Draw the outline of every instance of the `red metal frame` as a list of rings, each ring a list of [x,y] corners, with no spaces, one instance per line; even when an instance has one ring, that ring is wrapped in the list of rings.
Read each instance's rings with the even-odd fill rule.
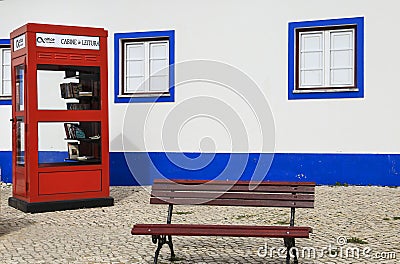
[[[13,103],[12,107],[13,127],[12,139],[13,161],[13,197],[29,203],[109,197],[109,166],[108,99],[107,42],[108,31],[100,28],[53,25],[29,23],[11,32],[12,70]],[[101,105],[100,110],[38,110],[37,79],[37,68],[39,64],[78,66],[93,66],[100,67],[100,91]],[[38,122],[66,122],[71,121],[86,121],[101,122],[101,164],[91,165],[62,166],[40,167],[38,161]],[[100,38],[100,50],[94,50],[63,48],[36,47],[36,33],[44,33],[83,36],[95,36]],[[25,117],[25,167],[16,166],[16,125],[15,121],[17,117]],[[24,98],[24,111],[16,112],[16,85],[15,66],[25,63]],[[13,39],[25,33],[25,48],[15,51],[13,45]]]

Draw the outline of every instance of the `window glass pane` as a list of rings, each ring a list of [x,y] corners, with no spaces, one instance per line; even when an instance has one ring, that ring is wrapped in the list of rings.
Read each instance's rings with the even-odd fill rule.
[[[7,65],[8,66],[3,66],[3,70],[2,74],[3,80],[11,80],[11,67]]]
[[[354,68],[353,67],[353,54],[352,50],[343,50],[341,51],[332,51],[331,54],[331,68],[346,67]]]
[[[160,91],[167,92],[169,88],[169,85],[168,76],[153,76],[155,77],[150,77],[150,90],[153,91]]]
[[[323,58],[322,53],[323,52],[306,52],[308,53],[303,53],[301,57],[301,68],[304,69],[322,69]]]
[[[354,85],[354,47],[353,30],[338,30],[330,32],[330,46],[331,50],[330,59],[330,65],[331,69],[330,74],[330,80],[329,85],[334,86],[350,86]]]
[[[19,111],[24,111],[24,79],[25,75],[24,74],[24,65],[19,65],[15,67],[15,72],[16,80],[15,85],[16,83],[16,90],[15,88],[16,94],[16,110]]]
[[[159,59],[157,60],[150,60],[150,75],[152,76],[157,75],[167,75],[168,73],[168,63],[166,59]]]
[[[301,87],[308,87],[323,86],[323,49],[323,31],[317,32],[304,32],[300,34],[300,80],[299,82]]]
[[[11,89],[10,85],[11,75],[11,53],[9,48],[0,48],[0,71],[1,69],[0,76],[0,96],[11,96]]]
[[[144,87],[144,77],[127,77],[126,80],[126,87],[125,92],[128,93],[142,92],[145,90]]]
[[[304,51],[321,51],[323,48],[323,37],[322,32],[318,32],[316,33],[302,33],[301,36],[301,50]]]
[[[125,72],[124,81],[125,79],[124,93],[129,93],[144,92],[145,90],[144,80],[146,75],[145,70],[145,43],[127,43],[126,46]]]
[[[150,43],[150,57],[151,59],[156,58],[160,58],[162,59],[167,58],[168,47],[168,43],[166,42],[162,42],[164,43]]]
[[[144,43],[130,43],[132,44],[127,44],[126,53],[126,59],[129,60],[133,59],[134,60],[142,60],[145,58],[145,54]]]
[[[353,32],[351,31],[333,31],[330,33],[331,37],[331,50],[346,49],[352,49],[353,47]]]
[[[339,85],[353,85],[353,70],[351,69],[336,69],[331,71],[331,84],[332,86]]]
[[[6,48],[8,49],[3,49],[3,65],[10,65],[11,63],[11,53],[10,49]]]
[[[321,70],[308,70],[306,71],[301,71],[301,86],[322,86],[323,84],[323,80],[322,75],[323,71]]]
[[[17,166],[24,166],[25,164],[25,126],[24,121],[17,121],[16,126],[16,136],[17,140],[16,149],[16,162]]]
[[[11,96],[11,81],[3,81],[3,95],[6,96]]]
[[[145,66],[144,61],[145,60],[139,60],[137,61],[128,61],[126,65],[126,76],[129,77],[144,77]]]

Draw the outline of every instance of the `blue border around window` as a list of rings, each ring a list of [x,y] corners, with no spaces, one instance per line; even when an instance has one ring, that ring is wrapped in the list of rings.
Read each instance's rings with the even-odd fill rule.
[[[364,17],[355,17],[353,18],[345,18],[337,19],[321,20],[298,22],[290,22],[288,29],[288,100],[299,99],[324,99],[347,98],[364,98]],[[356,61],[357,69],[356,67],[357,85],[358,91],[352,92],[321,92],[299,93],[293,93],[295,86],[295,57],[296,29],[300,28],[334,26],[339,26],[341,25],[356,25],[357,43],[356,41],[357,48]]]
[[[10,105],[12,104],[12,100],[10,99],[3,99],[5,100],[0,99],[0,105]],[[10,45],[10,39],[0,39],[0,45]]]
[[[142,32],[120,33],[115,33],[114,36],[114,101],[115,103],[156,102],[174,102],[175,94],[175,79],[174,75],[175,53],[175,30],[168,30],[166,31],[152,31]],[[169,81],[170,85],[169,92],[170,96],[144,97],[119,97],[120,87],[120,41],[123,39],[151,38],[157,37],[169,37]]]

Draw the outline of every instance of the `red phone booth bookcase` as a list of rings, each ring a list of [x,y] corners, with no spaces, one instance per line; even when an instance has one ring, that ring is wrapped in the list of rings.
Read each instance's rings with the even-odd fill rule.
[[[113,198],[109,196],[108,106],[107,53],[107,33],[104,29],[83,27],[37,24],[28,23],[11,33],[12,57],[12,79],[13,103],[12,107],[13,197],[9,197],[9,205],[25,212],[38,212],[113,205]]]

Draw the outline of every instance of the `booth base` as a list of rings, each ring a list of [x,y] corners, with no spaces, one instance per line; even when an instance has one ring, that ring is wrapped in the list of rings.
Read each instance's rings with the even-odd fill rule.
[[[29,203],[25,201],[18,199],[19,198],[9,197],[8,202],[9,206],[13,207],[26,213],[36,213],[56,211],[76,209],[112,206],[114,205],[114,198],[111,197],[101,198],[84,199],[78,200],[69,200],[57,201],[45,202]]]

